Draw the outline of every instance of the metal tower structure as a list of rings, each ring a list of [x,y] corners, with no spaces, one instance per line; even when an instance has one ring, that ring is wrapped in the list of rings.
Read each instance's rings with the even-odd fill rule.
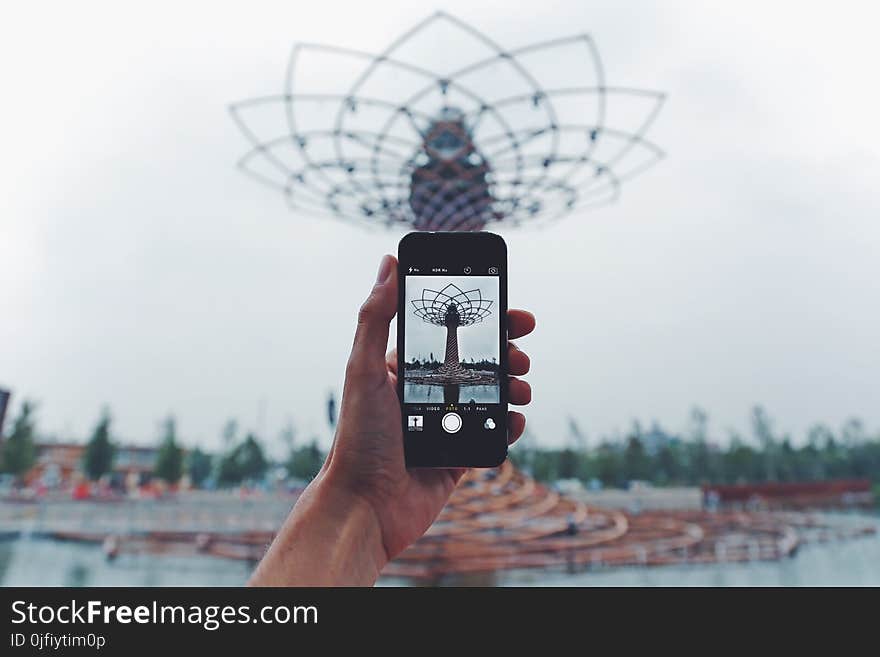
[[[483,299],[480,289],[463,291],[451,282],[440,290],[423,289],[420,299],[411,301],[414,307],[414,314],[427,323],[445,327],[447,331],[446,345],[444,362],[434,377],[438,383],[459,383],[478,378],[477,374],[462,367],[459,356],[457,332],[459,327],[465,327],[480,322],[491,313],[492,300]]]
[[[395,226],[418,230],[479,230],[499,222],[512,225],[554,219],[576,211],[602,206],[617,200],[623,183],[657,162],[665,153],[645,136],[665,101],[662,93],[608,84],[593,37],[582,34],[507,49],[460,19],[439,12],[419,23],[378,54],[333,46],[301,43],[293,48],[282,94],[248,99],[230,106],[231,115],[252,146],[237,163],[246,174],[282,192],[291,208],[312,214],[327,214],[368,226]]]

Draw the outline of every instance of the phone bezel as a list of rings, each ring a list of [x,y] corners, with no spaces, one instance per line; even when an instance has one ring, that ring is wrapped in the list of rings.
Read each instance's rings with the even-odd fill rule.
[[[469,263],[478,267],[499,266],[499,297],[497,305],[499,316],[500,391],[499,412],[496,429],[488,435],[482,433],[475,435],[459,433],[433,440],[419,434],[407,431],[404,406],[403,376],[398,376],[397,390],[401,411],[401,423],[407,467],[497,467],[507,458],[508,414],[508,400],[507,275],[507,248],[503,239],[497,234],[486,232],[414,232],[403,236],[398,247],[398,289],[397,358],[398,374],[403,372],[406,301],[405,296],[405,279],[409,266],[424,267],[426,263],[434,263],[438,266],[446,266],[452,271]]]

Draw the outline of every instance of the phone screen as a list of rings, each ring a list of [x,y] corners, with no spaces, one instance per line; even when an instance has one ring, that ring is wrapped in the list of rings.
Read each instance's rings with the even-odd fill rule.
[[[464,466],[497,465],[506,453],[506,352],[506,296],[504,251],[497,248],[479,248],[482,241],[473,234],[427,234],[422,241],[434,241],[434,247],[409,253],[402,242],[401,253],[402,290],[400,297],[398,380],[402,404],[403,427],[408,463],[427,466]]]

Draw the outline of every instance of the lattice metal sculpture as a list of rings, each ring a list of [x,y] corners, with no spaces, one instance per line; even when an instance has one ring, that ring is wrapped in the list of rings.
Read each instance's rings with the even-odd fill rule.
[[[477,230],[500,220],[515,225],[538,218],[554,219],[574,211],[601,206],[617,200],[622,183],[662,159],[664,152],[644,137],[663,104],[663,93],[608,85],[593,38],[584,34],[506,49],[462,21],[440,12],[419,23],[378,55],[326,45],[297,44],[292,53],[283,94],[246,100],[230,106],[232,116],[253,147],[239,160],[239,168],[258,180],[282,191],[292,208],[337,216],[370,226],[398,225],[419,230]],[[442,51],[443,69],[422,63]]]
[[[457,332],[459,327],[469,326],[482,321],[491,311],[492,300],[483,299],[481,291],[477,289],[463,291],[451,282],[440,290],[423,289],[421,298],[411,301],[414,307],[414,313],[424,321],[434,325],[446,327],[447,335],[444,363],[438,369],[435,377],[439,383],[456,383],[478,378],[479,375],[463,367],[459,357]]]

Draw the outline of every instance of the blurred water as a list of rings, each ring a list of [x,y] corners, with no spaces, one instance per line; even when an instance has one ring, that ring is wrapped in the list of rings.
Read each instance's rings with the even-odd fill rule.
[[[528,570],[499,573],[487,579],[501,586],[829,586],[833,585],[880,586],[880,537],[872,536],[853,540],[803,546],[793,558],[780,561],[739,564],[627,568],[576,572]],[[162,586],[171,585],[194,586],[236,586],[244,583],[252,568],[252,564],[200,556],[190,557],[143,555],[123,555],[113,562],[106,561],[99,546],[37,539],[21,539],[0,542],[0,585],[73,586]],[[383,580],[385,585],[399,585],[408,583],[401,580]]]
[[[467,403],[472,400],[478,403],[499,403],[499,390],[497,385],[467,385],[445,386],[408,383],[405,387],[405,399],[407,403],[443,403],[450,400],[445,399],[444,394],[449,395],[449,391],[443,388],[457,387],[458,403]]]
[[[593,572],[568,573],[523,571],[501,574],[496,582],[500,585],[515,586],[880,586],[880,536],[875,535],[844,541],[805,545],[791,558],[775,562],[736,563],[721,565],[670,566],[644,568],[632,567]]]
[[[112,563],[106,560],[99,545],[26,538],[17,540],[0,542],[0,585],[5,586],[239,586],[245,582],[253,566],[247,563],[199,556],[191,557],[123,554]]]

